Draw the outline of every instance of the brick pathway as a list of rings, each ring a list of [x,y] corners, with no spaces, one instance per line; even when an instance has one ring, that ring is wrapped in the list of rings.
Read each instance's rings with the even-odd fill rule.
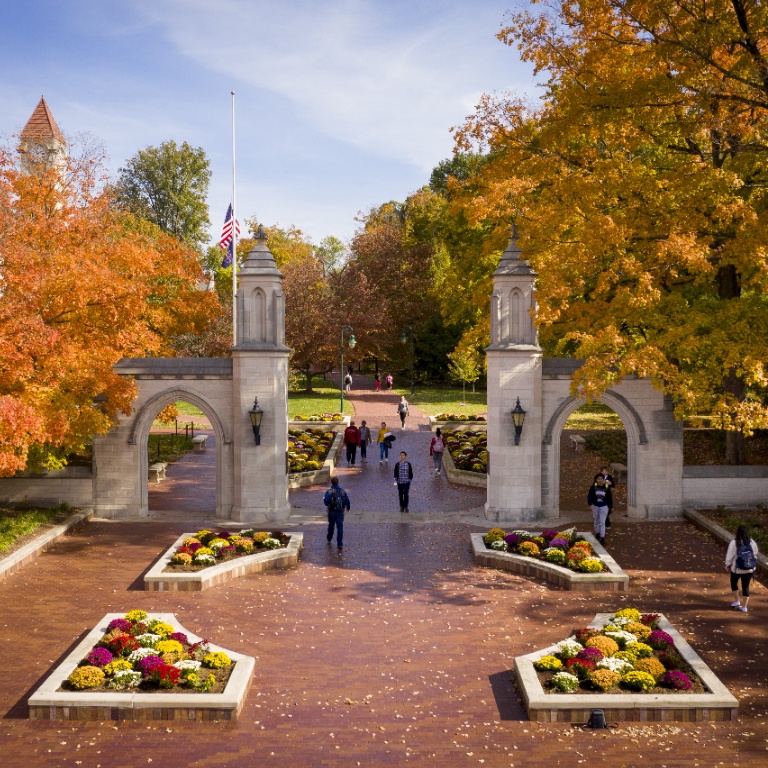
[[[467,525],[353,523],[343,557],[325,544],[322,526],[304,526],[306,546],[299,569],[250,576],[200,594],[138,592],[141,574],[184,527],[181,523],[90,522],[19,573],[0,583],[0,746],[4,768],[83,766],[90,768],[134,768],[138,766],[379,766],[611,766],[757,766],[766,764],[768,690],[764,627],[768,613],[763,586],[756,585],[749,615],[729,611],[722,548],[686,523],[646,523],[615,530],[613,552],[633,578],[629,596],[577,595],[510,574],[477,568],[470,562]],[[611,732],[582,732],[565,725],[538,726],[526,721],[511,680],[512,657],[560,639],[598,613],[627,604],[665,612],[742,702],[742,717],[734,724],[625,724]],[[258,657],[256,673],[240,720],[235,724],[56,723],[26,720],[25,701],[58,658],[106,612],[134,609],[175,612],[186,627],[229,648]]]

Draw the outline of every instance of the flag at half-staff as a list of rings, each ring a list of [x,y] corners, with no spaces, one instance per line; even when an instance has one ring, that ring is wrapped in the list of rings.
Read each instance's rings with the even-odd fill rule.
[[[235,239],[239,236],[240,232],[239,222],[233,220],[233,216],[232,205],[230,204],[226,214],[219,245],[221,249],[227,251],[222,261],[222,267],[226,268],[232,265],[234,258]],[[234,238],[233,235],[233,228],[234,230]]]

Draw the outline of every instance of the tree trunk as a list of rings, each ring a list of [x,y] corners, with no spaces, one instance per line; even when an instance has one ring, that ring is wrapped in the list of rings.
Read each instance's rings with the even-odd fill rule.
[[[466,400],[465,389],[466,383],[463,379],[462,382],[463,392],[462,401],[462,405],[466,405]]]
[[[313,393],[312,384],[313,372],[308,368],[303,371],[305,374],[305,379],[306,383],[305,390],[306,393]]]

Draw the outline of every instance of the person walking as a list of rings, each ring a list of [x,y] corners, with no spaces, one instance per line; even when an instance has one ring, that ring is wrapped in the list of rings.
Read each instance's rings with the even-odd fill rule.
[[[751,539],[744,525],[739,525],[734,539],[728,545],[725,560],[725,567],[730,573],[730,581],[733,600],[730,606],[746,613],[749,596],[749,585],[757,564],[758,547],[755,541]],[[741,581],[743,604],[739,602],[738,587],[739,580]]]
[[[326,539],[329,544],[333,540],[334,528],[336,531],[338,549],[343,549],[343,534],[344,512],[351,510],[350,501],[347,493],[339,484],[338,477],[331,477],[331,486],[326,492],[324,499],[324,503],[327,508],[328,520],[328,526]]]
[[[344,382],[345,392],[348,393],[351,391],[352,381],[352,377],[351,373],[348,372],[345,376]]]
[[[401,513],[409,513],[409,491],[411,482],[413,478],[413,472],[411,463],[407,459],[407,454],[403,450],[400,454],[400,459],[394,468],[394,475],[395,483],[397,487]]]
[[[610,488],[606,486],[605,479],[602,474],[598,474],[594,482],[590,487],[587,499],[587,504],[592,508],[595,536],[602,545],[605,545],[605,523],[608,513],[608,509],[612,507],[612,496]]]
[[[381,389],[381,378],[380,374],[376,371],[375,378],[375,391],[380,393]]]
[[[377,436],[377,444],[379,445],[380,453],[380,465],[384,463],[385,459],[388,463],[388,455],[391,444],[394,437],[385,422],[381,422],[381,427],[378,431]]]
[[[393,382],[393,378],[391,374],[388,374],[385,379],[387,387],[388,390],[392,390]]]
[[[433,461],[435,475],[438,476],[441,474],[443,454],[445,443],[442,437],[441,429],[437,427],[435,435],[431,440],[430,449],[430,455]]]
[[[398,405],[397,412],[400,418],[401,422],[401,429],[405,430],[405,420],[408,415],[409,411],[409,405],[404,395],[403,395]]]
[[[360,433],[358,429],[355,425],[355,421],[351,420],[349,425],[345,430],[343,440],[346,447],[346,457],[348,465],[355,465],[357,448],[360,443]]]
[[[367,447],[371,442],[371,432],[367,425],[365,420],[362,420],[359,430],[359,439],[361,463],[367,463]]]
[[[612,489],[616,486],[613,476],[609,474],[607,467],[603,466],[598,474],[602,475],[604,478],[606,486]],[[610,519],[612,511],[612,505],[608,511],[605,525],[606,529],[610,528],[611,524]],[[598,476],[599,475],[595,475],[595,482]]]

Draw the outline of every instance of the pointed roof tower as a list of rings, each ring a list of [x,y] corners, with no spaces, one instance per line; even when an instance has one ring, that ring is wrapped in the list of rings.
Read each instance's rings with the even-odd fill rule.
[[[65,139],[56,122],[43,96],[40,100],[20,135],[22,139],[39,141],[44,140],[55,140],[63,145],[67,145]]]

